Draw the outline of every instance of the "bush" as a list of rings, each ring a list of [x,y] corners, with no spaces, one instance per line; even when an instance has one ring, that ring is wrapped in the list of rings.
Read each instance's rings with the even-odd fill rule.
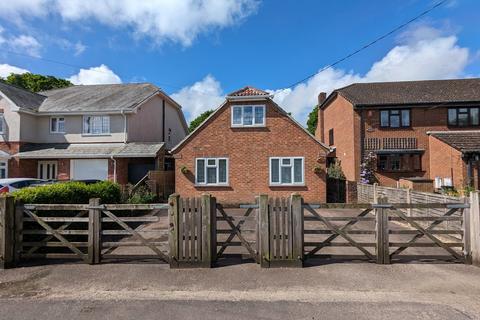
[[[342,169],[341,165],[341,161],[337,159],[335,159],[333,163],[330,164],[327,169],[327,176],[330,178],[336,179],[345,180],[345,176]]]
[[[25,203],[50,204],[81,204],[88,203],[90,198],[100,198],[102,203],[119,203],[121,199],[121,191],[119,185],[108,181],[104,181],[88,185],[81,182],[68,182],[42,186],[20,189],[12,193],[16,200]]]
[[[157,198],[155,194],[151,192],[150,191],[147,186],[141,186],[127,198],[126,202],[132,204],[147,204],[156,202]]]

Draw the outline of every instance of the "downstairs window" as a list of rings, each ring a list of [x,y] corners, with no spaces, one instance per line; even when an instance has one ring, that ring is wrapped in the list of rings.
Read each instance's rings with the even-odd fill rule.
[[[421,171],[421,154],[384,154],[378,155],[377,162],[377,170],[381,172],[408,172]]]

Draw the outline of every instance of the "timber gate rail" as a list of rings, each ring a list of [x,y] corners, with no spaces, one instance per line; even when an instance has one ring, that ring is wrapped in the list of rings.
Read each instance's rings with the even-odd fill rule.
[[[381,264],[387,264],[405,259],[423,260],[442,259],[458,262],[480,265],[480,220],[479,193],[473,192],[468,202],[448,203],[390,203],[386,197],[377,198],[377,203],[341,204],[318,204],[304,203],[301,195],[293,194],[289,197],[278,198],[259,195],[252,204],[218,204],[215,198],[207,194],[191,198],[171,195],[167,204],[132,205],[128,204],[101,204],[98,199],[91,199],[88,204],[34,204],[16,205],[12,197],[0,197],[0,266],[5,268],[14,267],[24,261],[32,259],[75,259],[91,264],[121,260],[134,261],[153,261],[169,264],[171,268],[197,267],[209,268],[234,255],[240,255],[264,267],[300,267],[320,259],[363,259]],[[443,215],[427,213],[433,209],[442,209]],[[448,221],[447,227],[441,227]]]

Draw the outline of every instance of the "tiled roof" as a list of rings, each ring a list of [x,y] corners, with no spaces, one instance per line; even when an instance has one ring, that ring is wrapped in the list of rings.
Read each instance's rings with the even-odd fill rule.
[[[243,88],[233,92],[227,95],[227,97],[235,97],[254,96],[269,96],[271,95],[267,92],[250,86],[247,86]]]
[[[476,130],[474,131],[439,131],[429,132],[430,135],[440,140],[463,153],[473,153],[480,152],[480,130]]]
[[[4,83],[0,81],[0,91],[11,100],[14,104],[20,108],[27,109],[35,112],[46,98],[45,96],[31,92],[15,86]]]
[[[146,99],[159,92],[159,88],[149,83],[137,83],[133,84],[90,85],[81,85],[42,92],[40,93],[48,97],[38,110],[40,112],[55,112],[60,111],[64,112],[105,111],[109,111],[131,109]]]
[[[340,94],[356,106],[397,105],[432,104],[440,103],[471,102],[480,102],[480,78],[473,78],[471,79],[439,80],[415,81],[387,82],[369,83],[357,83],[333,91]]]
[[[22,159],[39,159],[46,158],[50,159],[55,158],[93,158],[98,157],[102,158],[119,157],[155,157],[159,151],[163,148],[164,143],[146,143],[133,142],[129,143],[111,143],[71,144],[62,143],[52,144],[28,144],[24,145],[16,156]]]

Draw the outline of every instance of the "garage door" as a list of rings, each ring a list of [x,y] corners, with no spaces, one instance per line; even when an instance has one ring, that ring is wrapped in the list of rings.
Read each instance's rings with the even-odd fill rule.
[[[92,179],[103,180],[107,180],[108,176],[108,159],[83,159],[81,160],[71,160],[71,180],[87,180]]]

